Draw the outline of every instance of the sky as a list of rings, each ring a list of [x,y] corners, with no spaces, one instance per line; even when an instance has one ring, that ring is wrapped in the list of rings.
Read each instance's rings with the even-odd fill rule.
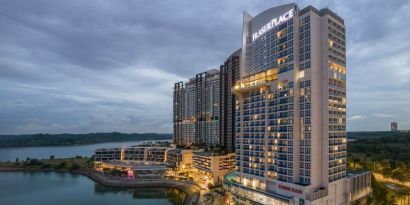
[[[242,18],[243,9],[255,15],[269,8],[294,1],[272,0],[203,0],[199,1],[185,0],[69,0],[38,0],[34,1],[12,0],[0,0],[0,134],[117,132],[136,133],[151,132],[172,133],[172,107],[173,83],[186,80],[205,70],[219,67],[229,55],[241,46]],[[368,130],[389,130],[391,121],[397,121],[400,129],[410,129],[410,0],[404,0],[364,0],[350,1],[334,0],[312,1],[298,0],[300,8],[311,4],[317,8],[328,7],[343,18],[347,27],[348,109],[347,129],[351,131]]]

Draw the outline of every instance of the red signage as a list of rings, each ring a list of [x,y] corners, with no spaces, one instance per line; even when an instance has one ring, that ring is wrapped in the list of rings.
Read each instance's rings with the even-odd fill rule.
[[[298,194],[302,194],[302,190],[297,189],[290,187],[282,185],[278,185],[278,188],[286,191],[293,192]]]

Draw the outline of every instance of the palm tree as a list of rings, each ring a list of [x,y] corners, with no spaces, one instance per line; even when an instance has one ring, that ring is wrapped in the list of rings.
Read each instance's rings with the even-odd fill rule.
[[[401,190],[399,190],[395,192],[395,195],[397,199],[397,204],[401,204],[402,199],[403,199],[404,196],[405,198],[404,192]]]
[[[398,204],[406,204],[404,205],[410,204],[410,188],[406,188],[408,187],[400,189],[396,192],[397,200]],[[404,203],[399,203],[402,202]],[[407,200],[407,204],[406,202]]]

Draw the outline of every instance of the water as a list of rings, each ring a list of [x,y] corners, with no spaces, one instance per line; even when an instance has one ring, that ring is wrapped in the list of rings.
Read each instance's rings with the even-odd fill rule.
[[[0,172],[0,205],[22,205],[31,204],[54,205],[88,205],[92,204],[107,205],[117,204],[126,205],[136,204],[151,205],[171,205],[182,204],[185,197],[184,193],[176,189],[163,188],[147,189],[127,189],[109,188],[95,183],[87,177],[79,175],[74,175],[67,173],[45,172]]]
[[[0,161],[15,161],[17,157],[21,160],[25,160],[27,157],[39,159],[48,159],[52,154],[57,158],[66,158],[78,156],[89,157],[93,155],[95,150],[99,148],[108,148],[128,146],[140,144],[147,141],[125,141],[123,142],[115,142],[103,143],[87,145],[63,146],[38,147],[28,147],[6,148],[0,148]]]

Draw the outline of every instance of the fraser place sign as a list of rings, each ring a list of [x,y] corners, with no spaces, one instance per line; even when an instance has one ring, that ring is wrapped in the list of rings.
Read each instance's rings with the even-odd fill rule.
[[[290,10],[278,17],[274,18],[268,23],[262,27],[259,31],[252,34],[252,41],[254,41],[262,35],[273,28],[285,21],[286,21],[294,16],[294,9],[292,9]]]

